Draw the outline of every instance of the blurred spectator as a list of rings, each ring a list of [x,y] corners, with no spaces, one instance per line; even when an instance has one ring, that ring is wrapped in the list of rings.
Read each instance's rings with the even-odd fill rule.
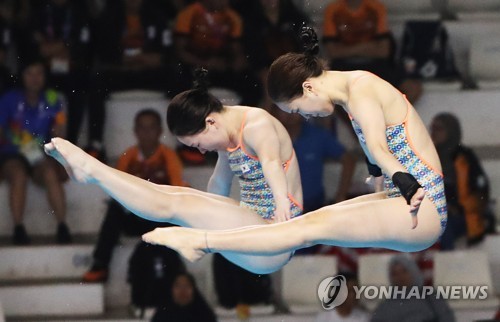
[[[182,83],[173,53],[172,42],[172,26],[177,10],[171,1],[151,0],[147,1],[137,0],[109,0],[106,4],[98,23],[97,45],[98,67],[91,79],[92,83],[90,100],[89,131],[89,150],[95,156],[105,158],[104,148],[102,143],[105,123],[105,101],[111,92],[116,91],[134,89],[146,89],[160,91],[170,97],[189,86]]]
[[[401,40],[399,63],[401,67],[408,77],[427,80],[451,80],[458,79],[460,76],[456,67],[453,52],[450,44],[448,32],[443,22],[438,20],[409,20],[405,24],[402,41]]]
[[[358,282],[357,278],[354,274],[342,272],[338,275],[343,275],[346,279],[347,286],[348,290],[347,298],[341,305],[337,306],[334,310],[326,311],[319,313],[316,317],[315,322],[365,322],[369,321],[369,314],[359,304],[354,288],[356,286],[358,286]]]
[[[77,142],[84,111],[87,104],[89,81],[88,77],[92,66],[92,50],[93,46],[92,19],[89,8],[86,1],[50,0],[31,0],[29,11],[29,20],[25,29],[20,34],[18,50],[21,61],[30,59],[33,55],[42,57],[48,67],[48,84],[64,94],[68,103],[68,117],[67,138],[72,142]]]
[[[137,140],[137,144],[126,150],[118,160],[117,169],[134,175],[157,184],[180,186],[186,185],[182,178],[182,165],[177,153],[159,142],[162,134],[161,116],[155,110],[147,109],[141,111],[136,115],[134,129]],[[93,264],[91,268],[83,277],[84,282],[99,282],[106,281],[108,277],[108,269],[114,248],[118,242],[121,232],[131,236],[139,236],[158,227],[170,226],[170,224],[148,221],[132,214],[115,200],[110,200],[109,206],[100,230],[93,256]]]
[[[30,240],[23,224],[23,219],[26,197],[28,179],[31,175],[36,183],[46,187],[49,204],[58,222],[57,235],[57,242],[62,244],[72,242],[68,227],[65,223],[66,209],[65,193],[63,187],[63,180],[67,178],[55,160],[45,155],[42,145],[55,136],[64,136],[64,129],[66,121],[63,101],[57,92],[45,88],[45,70],[42,61],[34,61],[27,64],[22,71],[23,89],[9,91],[0,99],[0,165],[1,175],[9,184],[10,207],[14,222],[13,244],[28,244]]]
[[[172,301],[170,291],[174,279],[179,273],[187,271],[185,265],[179,254],[175,250],[159,245],[153,245],[140,240],[137,244],[129,259],[127,277],[127,281],[130,286],[130,298],[131,302],[130,309],[136,317],[144,318],[145,313],[148,308],[158,309],[167,307]]]
[[[208,304],[196,286],[195,278],[190,273],[180,273],[174,280],[173,285],[171,290],[172,294],[172,303],[170,303],[163,308],[159,308],[156,312],[151,321],[156,322],[213,322],[217,321],[216,315],[212,309]]]
[[[15,79],[12,74],[12,70],[8,67],[7,62],[9,52],[12,48],[13,43],[14,13],[14,4],[10,1],[1,1],[0,4],[0,95],[1,95],[11,88],[15,84]]]
[[[3,0],[0,4],[0,96],[7,90],[11,88],[13,80],[10,73],[9,69],[6,64],[8,51],[11,45],[12,37],[12,3]]]
[[[273,115],[280,120],[287,130],[292,140],[294,148],[300,167],[300,171],[303,191],[304,207],[304,213],[318,209],[326,205],[342,201],[347,199],[350,186],[356,164],[356,159],[352,152],[347,151],[333,133],[323,128],[308,122],[300,115],[287,113],[277,109],[273,109]],[[323,182],[325,162],[332,159],[340,162],[342,168],[335,196],[326,196]]]
[[[299,36],[301,26],[308,22],[308,18],[297,8],[291,0],[262,0],[256,1],[234,0],[230,2],[242,17],[244,22],[243,42],[245,46],[245,51],[249,58],[249,62],[252,68],[257,73],[260,83],[264,84],[263,89],[266,88],[267,75],[268,69],[272,62],[281,55],[288,52],[301,51],[301,46]],[[272,102],[264,89],[262,94],[263,102],[259,105],[267,109],[271,108]]]
[[[360,69],[370,71],[386,80],[406,94],[410,102],[414,102],[421,96],[422,88],[420,81],[405,78],[403,70],[397,68],[395,62],[395,42],[387,23],[387,14],[385,6],[379,0],[338,0],[330,4],[324,11],[323,40],[327,57],[330,62],[330,69],[343,71]]]
[[[250,305],[266,303],[270,303],[272,294],[271,280],[269,275],[264,275],[254,274],[232,263],[219,254],[214,254],[212,264],[214,280],[214,284],[218,302],[223,307],[229,309],[235,308],[237,314],[240,319],[247,319],[250,315]]]
[[[446,229],[441,238],[441,249],[446,250],[453,249],[457,238],[466,235],[467,245],[474,245],[482,240],[486,232],[486,224],[488,216],[495,217],[490,212],[489,180],[484,171],[479,160],[473,151],[462,144],[462,133],[459,121],[452,113],[441,113],[434,117],[431,123],[431,136],[436,147],[442,166],[445,184],[445,191],[448,208],[448,221]]]
[[[429,294],[425,293],[425,298],[418,298],[415,296],[407,296],[413,287],[423,288],[423,277],[417,265],[413,259],[406,254],[399,254],[390,259],[388,269],[389,279],[392,286],[398,287],[400,291],[406,286],[406,293],[402,294],[403,298],[394,298],[385,300],[379,304],[373,313],[371,320],[372,322],[383,321],[404,321],[408,320],[415,321],[428,321],[451,322],[455,321],[454,315],[447,302],[443,299],[437,299],[435,293]],[[419,294],[423,294],[423,290],[419,289]]]
[[[261,95],[261,86],[255,76],[254,72],[250,70],[241,42],[243,29],[241,16],[229,7],[229,0],[199,0],[188,6],[178,14],[175,29],[175,46],[177,54],[182,64],[184,76],[191,84],[192,80],[192,70],[198,67],[204,67],[210,70],[210,81],[213,86],[227,88],[235,91],[241,98],[241,105],[255,106],[259,103]]]

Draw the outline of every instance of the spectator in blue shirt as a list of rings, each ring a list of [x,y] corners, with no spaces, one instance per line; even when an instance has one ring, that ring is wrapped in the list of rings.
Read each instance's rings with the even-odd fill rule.
[[[355,157],[351,152],[347,151],[332,132],[325,129],[312,123],[306,122],[304,118],[298,114],[289,114],[275,108],[272,113],[281,121],[288,131],[291,137],[300,168],[300,172],[303,191],[303,199],[304,213],[318,209],[330,203],[343,201],[347,199],[351,181],[355,168]],[[326,196],[323,183],[324,173],[324,165],[326,160],[335,160],[340,162],[342,167],[341,174],[335,196]]]
[[[43,151],[43,144],[47,142],[54,136],[63,136],[66,120],[63,100],[57,92],[45,89],[45,67],[41,61],[33,61],[25,66],[22,70],[22,76],[23,88],[9,91],[0,100],[0,178],[4,178],[9,185],[10,207],[14,222],[13,244],[28,244],[30,240],[23,225],[23,219],[28,179],[31,175],[33,180],[47,189],[47,195],[49,203],[58,221],[57,238],[57,243],[70,243],[71,237],[65,222],[66,206],[64,190],[62,184],[63,178],[63,171],[59,171],[60,167],[53,159],[46,156]]]
[[[339,202],[347,199],[352,178],[355,170],[356,158],[351,152],[347,151],[332,132],[322,127],[306,121],[300,114],[290,114],[282,111],[276,108],[272,112],[275,117],[285,126],[292,140],[293,146],[299,163],[301,180],[303,195],[303,203],[304,213],[316,210],[328,204]],[[335,196],[326,196],[324,181],[324,165],[327,160],[334,160],[340,162],[341,166],[341,174],[338,182]],[[307,254],[316,252],[318,247],[314,246],[296,252],[296,254]],[[330,183],[335,184],[333,180]]]

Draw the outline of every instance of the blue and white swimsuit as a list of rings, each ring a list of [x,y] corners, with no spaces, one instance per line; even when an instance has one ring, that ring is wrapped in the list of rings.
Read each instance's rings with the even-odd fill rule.
[[[246,117],[246,113],[241,125],[239,143],[237,147],[231,149],[227,149],[228,153],[228,158],[230,167],[233,173],[238,177],[240,186],[240,206],[248,208],[257,213],[263,218],[267,220],[273,218],[276,205],[272,191],[268,183],[265,178],[261,164],[257,157],[250,154],[246,151],[243,141],[243,129]],[[290,193],[288,196],[291,204],[291,217],[293,218],[302,214],[303,210],[301,206]],[[292,158],[282,164],[286,172]]]
[[[386,127],[386,133],[387,143],[390,151],[409,173],[413,175],[426,192],[426,195],[436,208],[440,217],[441,229],[441,235],[446,227],[447,217],[447,209],[443,179],[443,175],[421,157],[413,145],[409,134],[408,123],[408,117],[412,105],[407,101],[408,109],[405,119],[401,124],[391,125]],[[350,116],[351,122],[354,130],[366,155],[372,164],[376,164],[373,158],[368,151],[365,138],[359,124]],[[399,190],[388,176],[384,173],[384,188],[390,198],[402,196]]]

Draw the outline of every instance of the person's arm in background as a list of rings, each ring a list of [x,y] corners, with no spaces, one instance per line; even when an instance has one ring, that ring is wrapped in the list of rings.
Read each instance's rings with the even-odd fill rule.
[[[177,186],[189,186],[183,179],[183,166],[182,162],[176,152],[168,148],[165,148],[165,152],[166,168],[169,180],[170,180],[170,185]]]
[[[229,162],[227,157],[227,153],[223,152],[218,152],[218,159],[216,165],[207,185],[207,192],[227,197],[230,195],[231,188],[234,175],[230,169]]]
[[[356,165],[356,157],[351,151],[347,151],[344,147],[330,131],[319,129],[324,133],[322,141],[324,146],[325,157],[333,158],[339,161],[341,165],[341,175],[338,184],[336,196],[333,198],[336,203],[347,199],[348,194]]]

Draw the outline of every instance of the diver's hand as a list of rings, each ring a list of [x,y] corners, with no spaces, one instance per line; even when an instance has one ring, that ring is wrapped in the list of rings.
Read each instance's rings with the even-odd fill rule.
[[[412,217],[412,229],[416,228],[418,224],[418,219],[417,215],[421,204],[425,196],[425,192],[423,188],[419,188],[416,193],[412,196],[410,203],[410,214]]]

